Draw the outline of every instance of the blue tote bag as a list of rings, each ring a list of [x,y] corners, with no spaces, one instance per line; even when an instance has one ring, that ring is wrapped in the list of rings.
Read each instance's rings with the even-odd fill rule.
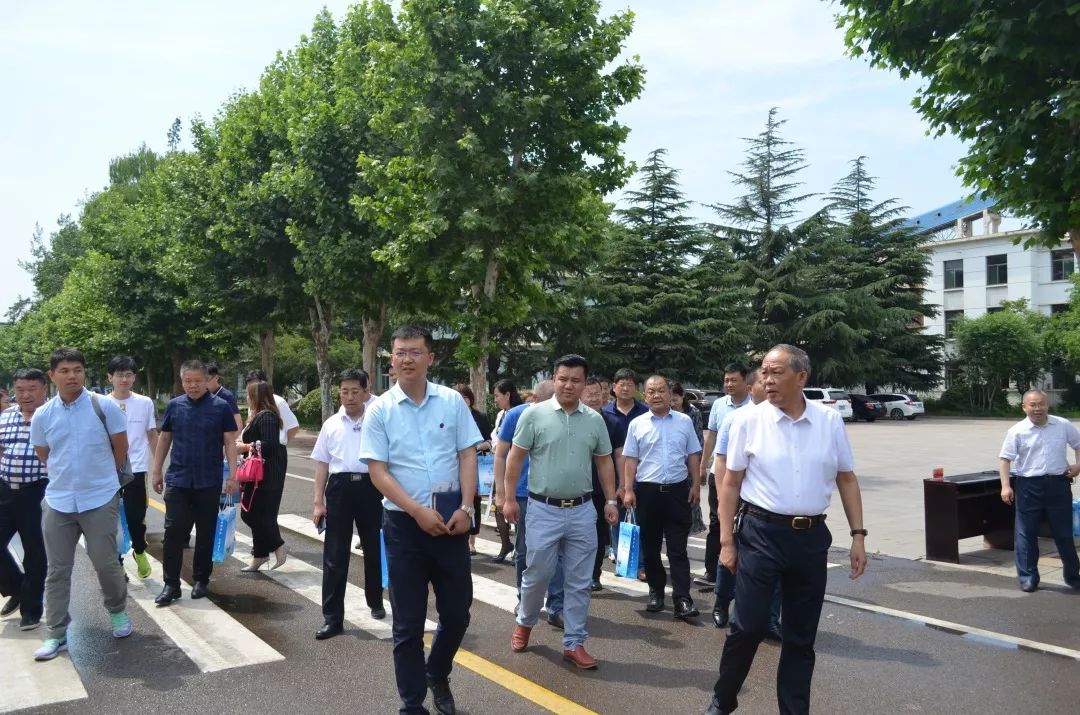
[[[616,575],[629,578],[636,578],[639,570],[640,538],[640,528],[636,523],[635,509],[628,509],[624,520],[619,527],[619,536],[616,565]]]
[[[235,545],[236,522],[238,514],[238,509],[232,496],[224,496],[217,518],[212,554],[213,563],[224,563],[227,558],[232,555]]]
[[[483,497],[491,494],[494,481],[494,455],[489,452],[477,455],[478,475],[478,495]]]

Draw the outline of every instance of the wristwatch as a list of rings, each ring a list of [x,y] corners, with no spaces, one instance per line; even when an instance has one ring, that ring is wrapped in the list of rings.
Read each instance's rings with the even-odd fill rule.
[[[470,519],[473,518],[475,511],[474,507],[471,505],[464,505],[464,504],[459,507],[460,510],[464,512],[468,515]]]
[[[618,502],[616,499],[610,499],[606,500],[606,505],[617,506]]]
[[[850,534],[853,538],[856,535],[861,535],[865,537],[868,535],[868,531],[864,528],[862,529],[851,529]]]

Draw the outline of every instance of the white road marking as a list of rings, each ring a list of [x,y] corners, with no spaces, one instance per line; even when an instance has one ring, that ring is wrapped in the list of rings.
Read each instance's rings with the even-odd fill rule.
[[[313,483],[315,481],[314,478],[311,478],[296,474],[286,472],[286,476],[294,478]]]
[[[152,575],[145,580],[138,578],[136,565],[133,558],[125,558],[124,565],[130,577],[128,594],[189,658],[205,673],[262,663],[284,660],[284,656],[248,630],[209,599],[191,600],[187,583],[181,583],[185,596],[166,607],[155,606],[154,599],[163,588],[161,564],[147,552],[152,568]]]
[[[19,614],[17,610],[13,615],[4,619],[0,635],[0,712],[6,712],[50,704],[84,699],[88,697],[79,675],[68,656],[62,654],[49,662],[36,662],[32,654],[41,644],[44,638],[44,624],[34,631],[20,631],[19,626]]]

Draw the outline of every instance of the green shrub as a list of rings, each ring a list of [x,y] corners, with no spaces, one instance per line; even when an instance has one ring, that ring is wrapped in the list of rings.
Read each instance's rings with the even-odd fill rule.
[[[305,395],[294,405],[293,410],[301,425],[308,428],[318,429],[322,425],[321,401],[320,390],[316,388]],[[339,403],[339,396],[338,385],[331,386],[333,404],[336,409]]]

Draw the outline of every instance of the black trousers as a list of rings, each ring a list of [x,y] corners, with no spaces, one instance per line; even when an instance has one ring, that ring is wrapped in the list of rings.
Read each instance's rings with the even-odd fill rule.
[[[718,498],[716,478],[713,473],[709,472],[707,477],[709,518],[708,530],[706,538],[705,554],[704,558],[706,575],[712,580],[716,580],[720,548],[720,527],[718,517]]]
[[[146,483],[146,472],[135,472],[133,480],[121,490],[122,501],[134,553],[144,553],[146,547],[146,530],[145,519],[148,503],[148,499]]]
[[[600,580],[607,550],[611,540],[611,527],[606,521],[604,514],[606,503],[602,490],[594,489],[593,505],[597,511],[597,548],[593,571],[593,580]],[[600,498],[595,496],[599,490]]]
[[[18,489],[3,489],[0,505],[0,594],[7,596],[19,595],[20,599],[20,615],[40,619],[43,613],[44,584],[47,571],[47,561],[42,532],[42,515],[41,506],[48,480],[44,479]],[[21,570],[7,547],[15,533],[19,535],[24,554]]]
[[[265,480],[257,485],[250,482],[243,484],[241,497],[242,503],[249,506],[249,511],[240,510],[241,519],[250,528],[252,535],[252,556],[256,558],[264,558],[277,549],[284,543],[278,523],[278,513],[283,493],[284,483],[274,483]]]
[[[347,586],[351,554],[351,542],[354,524],[364,550],[364,590],[368,608],[382,608],[382,601],[380,533],[383,511],[381,494],[366,475],[359,481],[352,481],[349,474],[334,474],[329,477],[325,491],[326,527],[323,554],[322,609],[325,623],[341,627],[344,619],[344,602]]]
[[[423,532],[411,517],[401,511],[385,510],[383,528],[388,560],[391,605],[393,610],[394,663],[397,686],[402,702],[401,715],[427,713],[423,705],[427,692],[427,678],[444,679],[451,673],[453,659],[469,626],[472,595],[471,567],[467,534],[435,537]],[[423,635],[427,611],[429,583],[434,593],[439,622],[428,657],[425,664]]]
[[[692,520],[691,506],[688,501],[690,490],[690,479],[672,485],[663,485],[640,481],[634,486],[637,497],[637,515],[641,539],[641,548],[644,558],[647,581],[652,592],[662,596],[667,583],[667,574],[661,558],[661,548],[665,540],[670,567],[674,601],[692,600],[690,593],[690,567],[687,551],[687,543]]]
[[[166,585],[179,587],[184,547],[194,525],[196,537],[193,553],[193,582],[208,582],[212,572],[212,551],[221,491],[220,486],[197,489],[167,485],[164,492],[165,514],[165,529],[163,545],[163,580]]]
[[[721,709],[730,712],[737,708],[737,695],[746,677],[770,619],[770,607],[776,585],[780,583],[782,592],[782,644],[777,676],[777,698],[781,715],[809,714],[811,683],[815,662],[814,646],[827,580],[827,554],[832,542],[831,532],[823,523],[807,530],[794,530],[790,525],[766,522],[747,514],[737,537],[739,559],[735,590],[736,606],[724,647],[714,690]]]

